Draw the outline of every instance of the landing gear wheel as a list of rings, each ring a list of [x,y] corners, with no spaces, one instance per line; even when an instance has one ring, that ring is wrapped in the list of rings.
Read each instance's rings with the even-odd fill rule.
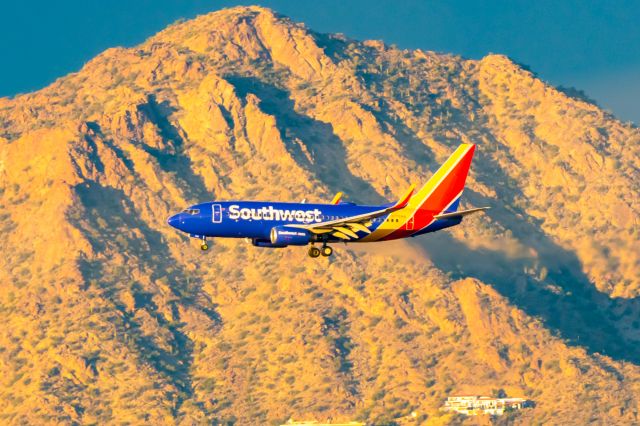
[[[321,253],[320,249],[314,246],[311,246],[309,249],[308,254],[310,257],[315,258],[319,257]]]
[[[333,249],[329,246],[323,246],[321,250],[321,254],[326,257],[328,257],[332,255],[333,251]]]
[[[209,248],[208,244],[205,242],[203,242],[200,247],[202,251],[207,251]]]

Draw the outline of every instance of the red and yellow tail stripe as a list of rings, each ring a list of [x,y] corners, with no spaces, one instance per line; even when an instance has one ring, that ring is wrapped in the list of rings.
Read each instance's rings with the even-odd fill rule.
[[[435,220],[434,216],[440,214],[458,198],[463,190],[475,148],[475,144],[462,144],[456,150],[421,189],[411,198],[404,209],[391,213],[386,221],[371,234],[362,239],[362,241],[370,241],[387,240],[406,237],[426,227]]]

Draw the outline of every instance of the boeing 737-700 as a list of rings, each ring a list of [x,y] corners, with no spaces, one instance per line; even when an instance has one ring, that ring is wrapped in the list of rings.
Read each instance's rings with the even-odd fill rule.
[[[337,194],[330,204],[318,204],[248,201],[215,201],[196,204],[169,218],[168,223],[179,230],[201,240],[201,250],[208,250],[207,237],[240,238],[249,239],[253,245],[259,247],[280,248],[290,246],[310,246],[308,253],[310,257],[329,256],[334,252],[328,244],[338,242],[376,242],[417,236],[460,224],[465,216],[487,209],[487,207],[476,208],[459,211],[458,207],[475,148],[475,144],[461,144],[424,186],[414,195],[414,185],[396,202],[375,206],[341,202],[341,193]]]

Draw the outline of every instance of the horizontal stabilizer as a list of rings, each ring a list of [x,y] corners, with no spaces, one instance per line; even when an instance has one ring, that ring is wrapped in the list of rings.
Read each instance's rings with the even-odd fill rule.
[[[491,207],[481,207],[479,208],[475,208],[466,210],[440,214],[433,216],[437,219],[442,219],[461,218],[468,215],[489,209]]]

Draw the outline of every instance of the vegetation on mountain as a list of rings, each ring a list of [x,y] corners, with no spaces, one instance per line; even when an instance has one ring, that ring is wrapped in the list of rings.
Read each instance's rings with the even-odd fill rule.
[[[263,7],[242,7],[223,10],[173,25],[136,47],[109,49],[75,72],[36,92],[0,100],[0,320],[0,418],[3,423],[276,424],[289,418],[354,419],[385,425],[416,410],[429,425],[463,421],[437,410],[448,394],[504,392],[534,400],[537,405],[509,419],[521,423],[637,423],[640,394],[640,178],[640,131],[569,92],[548,85],[505,56],[491,54],[480,60],[418,50],[401,50],[378,41],[355,41],[340,35],[318,34]],[[352,202],[373,203],[393,199],[412,182],[423,183],[461,141],[479,144],[462,204],[493,207],[487,214],[467,219],[461,227],[412,240],[373,245],[338,246],[332,259],[309,259],[301,248],[259,249],[235,240],[215,240],[205,255],[166,224],[166,217],[191,203],[212,199],[330,200],[335,192],[344,191]]]

